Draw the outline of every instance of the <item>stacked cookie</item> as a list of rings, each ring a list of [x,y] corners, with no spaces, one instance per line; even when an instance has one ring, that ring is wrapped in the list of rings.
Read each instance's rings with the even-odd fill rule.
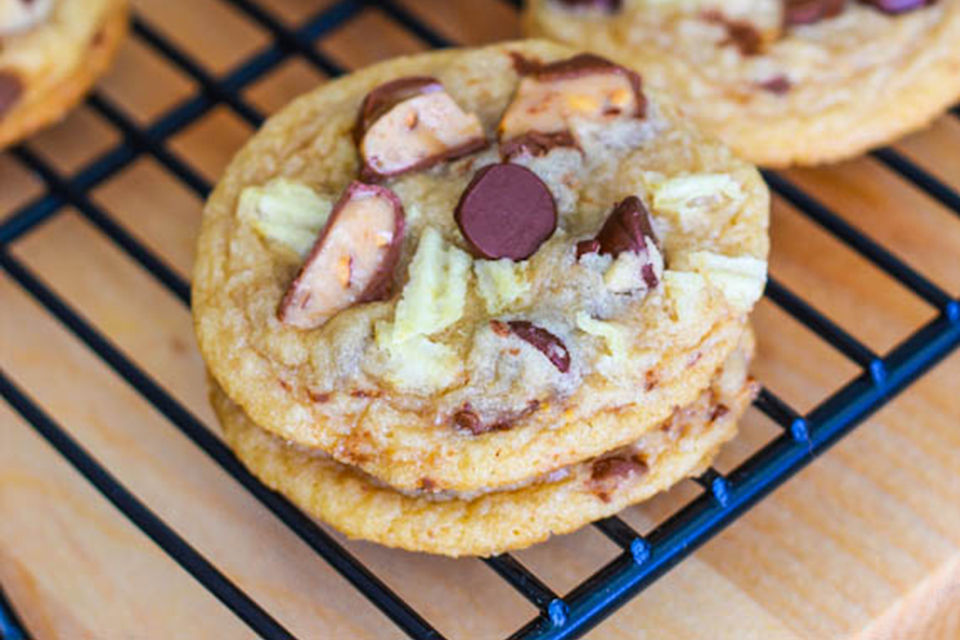
[[[127,0],[0,0],[0,149],[9,146],[61,118],[80,101],[88,89],[106,70],[117,50],[127,27]]]
[[[640,70],[649,84],[669,93],[704,130],[720,138],[742,157],[761,165],[776,166],[828,162],[849,158],[927,125],[960,98],[960,0],[527,0],[523,24],[528,35],[549,38],[601,54]]]
[[[232,162],[205,208],[194,279],[193,306],[199,344],[213,380],[213,400],[228,442],[253,472],[308,512],[347,534],[395,547],[451,555],[487,555],[532,544],[612,514],[702,470],[727,439],[756,391],[746,372],[754,347],[747,316],[765,287],[769,196],[758,171],[694,129],[662,95],[647,89],[638,73],[599,57],[543,42],[528,41],[398,58],[329,83],[298,99],[267,122]]]

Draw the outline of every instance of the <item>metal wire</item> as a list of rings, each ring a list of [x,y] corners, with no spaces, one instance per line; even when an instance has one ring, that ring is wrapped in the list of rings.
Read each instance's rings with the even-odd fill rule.
[[[140,17],[134,20],[134,35],[193,79],[199,92],[174,106],[152,124],[141,126],[113,99],[97,91],[87,104],[121,133],[122,141],[71,176],[64,176],[25,145],[12,150],[12,157],[40,177],[46,187],[44,194],[0,220],[0,268],[143,397],[350,582],[412,639],[440,639],[439,632],[303,513],[258,482],[209,429],[8,251],[9,246],[70,205],[184,304],[189,304],[189,285],[182,275],[138,240],[89,196],[92,191],[142,156],[151,157],[201,199],[210,192],[210,183],[183,157],[167,148],[167,140],[222,105],[256,128],[264,116],[243,98],[241,91],[291,57],[303,58],[326,76],[342,73],[342,68],[313,47],[317,39],[349,21],[370,4],[432,47],[453,44],[393,0],[341,0],[312,16],[297,28],[289,28],[253,0],[226,0],[272,36],[269,44],[220,78],[215,76]],[[930,280],[779,173],[764,173],[773,191],[939,311],[939,315],[888,353],[880,356],[773,277],[766,291],[768,298],[859,367],[862,373],[804,416],[765,387],[755,406],[785,431],[726,477],[711,468],[698,479],[704,493],[644,536],[615,516],[595,523],[596,528],[622,549],[622,553],[562,598],[510,554],[487,559],[485,563],[537,609],[539,614],[510,638],[579,638],[781,484],[960,345],[960,303]],[[134,496],[1,370],[0,395],[131,521],[263,638],[292,638],[282,626]],[[872,153],[881,164],[942,205],[960,215],[960,194],[893,148]],[[29,637],[0,590],[0,640],[21,640]]]

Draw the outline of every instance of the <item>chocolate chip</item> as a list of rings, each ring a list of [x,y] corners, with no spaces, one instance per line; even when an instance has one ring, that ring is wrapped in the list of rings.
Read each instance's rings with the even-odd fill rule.
[[[729,19],[719,11],[711,10],[703,13],[703,18],[710,22],[722,25],[727,33],[726,39],[719,44],[723,46],[730,45],[736,46],[742,56],[751,56],[759,54],[762,49],[763,39],[755,27],[749,22]]]
[[[762,89],[776,95],[786,95],[792,88],[792,84],[789,78],[784,75],[779,75],[759,83],[758,86]]]
[[[637,196],[629,196],[614,207],[595,239],[596,244],[589,240],[578,243],[577,248],[578,256],[591,252],[595,246],[600,253],[615,257],[626,250],[637,254],[643,259],[642,276],[648,287],[654,288],[659,282],[650,252],[647,247],[647,238],[659,247],[650,216]]]
[[[555,0],[560,4],[579,9],[589,9],[601,11],[608,13],[614,13],[618,11],[622,8],[622,0]]]
[[[611,498],[610,494],[618,488],[623,482],[646,473],[647,469],[646,463],[637,457],[616,456],[599,459],[593,462],[591,469],[591,475],[588,483],[591,490],[604,502],[609,502]]]
[[[367,130],[383,115],[398,104],[416,96],[444,90],[442,85],[436,78],[421,76],[412,76],[399,79],[380,85],[369,92],[362,102],[353,132],[355,141],[359,144]]]
[[[495,431],[504,431],[513,428],[518,421],[536,412],[540,406],[540,402],[535,399],[528,402],[525,408],[519,411],[510,412],[501,415],[491,422],[485,424],[468,401],[453,415],[452,420],[455,426],[476,436]]]
[[[478,171],[463,193],[456,207],[454,215],[461,232],[473,253],[478,257],[490,259],[508,258],[515,261],[527,259],[554,233],[557,225],[557,210],[551,192],[535,173],[524,167],[512,164],[494,164]]]
[[[841,14],[846,0],[786,0],[784,11],[784,25],[789,26],[811,24]]]
[[[729,407],[722,403],[718,403],[713,409],[710,416],[710,422],[713,422],[719,419],[725,415],[730,411]]]
[[[23,86],[22,82],[18,76],[10,72],[4,71],[0,71],[0,119],[18,101],[23,92]]]
[[[506,322],[512,333],[538,350],[562,373],[568,373],[571,361],[569,351],[559,338],[547,330],[527,321],[517,320]]]
[[[479,435],[490,430],[484,426],[480,418],[468,403],[454,414],[453,419],[454,424],[459,428],[468,431],[474,435]]]
[[[558,147],[578,147],[577,142],[569,130],[550,133],[530,132],[515,137],[501,144],[500,151],[501,157],[505,162],[519,156],[526,155],[537,157],[545,156],[552,149]]]
[[[936,0],[860,0],[862,3],[870,5],[885,13],[892,14],[897,14],[921,8],[935,4]]]

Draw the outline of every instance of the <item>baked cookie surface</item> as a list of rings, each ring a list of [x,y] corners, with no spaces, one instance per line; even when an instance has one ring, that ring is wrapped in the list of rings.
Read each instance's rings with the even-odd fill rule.
[[[193,311],[200,348],[216,383],[258,425],[282,438],[319,450],[400,490],[472,492],[510,485],[628,444],[698,397],[744,332],[745,317],[765,286],[769,195],[757,171],[680,120],[672,107],[626,70],[550,43],[531,41],[397,58],[328,83],[274,115],[235,158],[205,207],[193,284]]]
[[[734,437],[739,420],[758,390],[746,373],[754,345],[749,330],[704,392],[692,404],[674,411],[669,418],[636,442],[592,460],[562,468],[519,487],[472,496],[444,495],[432,496],[423,492],[400,493],[373,480],[369,476],[309,449],[286,442],[254,425],[215,385],[210,395],[227,441],[245,465],[267,485],[285,495],[307,513],[331,525],[347,535],[402,549],[454,556],[473,555],[487,556],[528,546],[614,514],[706,469],[722,444]]]
[[[0,0],[0,148],[8,146],[60,119],[79,102],[90,87],[106,70],[127,30],[127,0]]]
[[[851,157],[925,126],[960,97],[960,0],[886,2],[831,0],[624,0],[620,2],[564,2],[560,0],[528,0],[523,19],[525,33],[591,50],[639,69],[649,84],[667,92],[706,131],[716,135],[741,156],[758,164],[775,167],[835,161]]]

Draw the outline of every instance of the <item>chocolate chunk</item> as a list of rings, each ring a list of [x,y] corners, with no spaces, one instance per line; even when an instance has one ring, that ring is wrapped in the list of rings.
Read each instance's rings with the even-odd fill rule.
[[[453,421],[456,427],[468,431],[474,435],[479,435],[491,429],[485,428],[478,414],[470,407],[469,402],[465,405],[453,415]]]
[[[465,113],[445,91],[441,83],[434,78],[417,76],[398,79],[376,87],[364,98],[353,131],[363,162],[359,175],[362,180],[374,182],[418,170],[423,170],[441,162],[455,159],[483,149],[488,145],[481,123],[475,114]]]
[[[278,310],[278,318],[285,324],[303,329],[317,328],[339,311],[357,303],[382,299],[389,295],[395,267],[400,255],[404,230],[404,212],[399,197],[385,187],[354,182],[346,190],[334,207],[329,218],[295,279],[289,287]]]
[[[570,125],[571,119],[588,120],[603,124],[622,118],[643,118],[646,111],[646,101],[641,89],[641,79],[637,73],[594,54],[583,54],[545,64],[513,52],[512,56],[516,70],[522,77],[515,96],[505,112],[498,128],[502,158],[509,159],[522,154],[543,155],[556,147],[579,147]]]
[[[843,9],[846,0],[786,0],[784,11],[784,25],[789,26],[810,24],[839,15]]]
[[[513,334],[528,343],[539,351],[562,373],[568,373],[571,361],[569,351],[559,338],[544,328],[535,325],[527,321],[515,320],[506,323]]]
[[[721,46],[732,45],[736,47],[743,56],[751,56],[759,54],[762,50],[763,38],[755,26],[748,22],[739,20],[731,20],[719,11],[711,10],[703,13],[704,20],[721,25],[726,29],[727,36],[725,40],[720,43]]]
[[[721,418],[727,414],[731,410],[726,405],[722,403],[717,403],[714,407],[711,412],[710,417],[710,422],[713,422]]]
[[[615,257],[625,251],[636,253],[643,259],[642,276],[648,287],[654,288],[659,282],[647,244],[647,239],[655,245],[659,247],[650,216],[637,196],[629,196],[615,206],[595,238],[596,244],[589,240],[578,243],[577,248],[578,258],[585,253],[592,252],[594,246],[601,253]]]
[[[0,71],[0,119],[12,108],[19,99],[23,92],[23,84],[19,77],[11,72],[4,71]]]
[[[601,11],[609,14],[617,12],[622,8],[622,0],[556,0],[559,4],[578,9],[587,9]]]
[[[511,412],[500,416],[492,422],[484,423],[468,401],[452,416],[452,421],[457,428],[467,431],[476,436],[495,431],[504,431],[513,428],[518,421],[536,412],[540,406],[540,402],[534,399],[528,402],[526,407],[519,411]]]
[[[355,142],[359,144],[367,131],[378,119],[399,103],[420,95],[444,90],[442,85],[436,78],[421,76],[411,76],[388,82],[378,86],[368,93],[362,102],[353,133]]]
[[[759,83],[758,86],[762,89],[776,95],[784,95],[790,92],[793,85],[788,77],[784,75],[779,75]]]
[[[473,253],[478,257],[490,259],[508,258],[517,261],[530,257],[555,231],[557,224],[557,212],[553,197],[547,186],[529,169],[515,164],[493,164],[479,170],[464,191],[456,207],[454,215],[461,232]]]
[[[860,0],[862,3],[870,5],[885,13],[892,14],[897,14],[921,8],[935,4],[936,0]]]
[[[578,242],[576,246],[576,259],[579,260],[584,255],[600,252],[600,242],[595,238]]]
[[[614,457],[602,458],[593,462],[591,469],[591,476],[588,482],[590,489],[604,502],[610,502],[612,492],[629,479],[643,475],[647,470],[647,464],[637,457],[615,456]]]
[[[578,147],[577,143],[570,131],[565,130],[551,133],[530,132],[519,135],[501,144],[500,149],[501,158],[505,161],[524,155],[539,157],[546,155],[551,150],[556,147]]]

